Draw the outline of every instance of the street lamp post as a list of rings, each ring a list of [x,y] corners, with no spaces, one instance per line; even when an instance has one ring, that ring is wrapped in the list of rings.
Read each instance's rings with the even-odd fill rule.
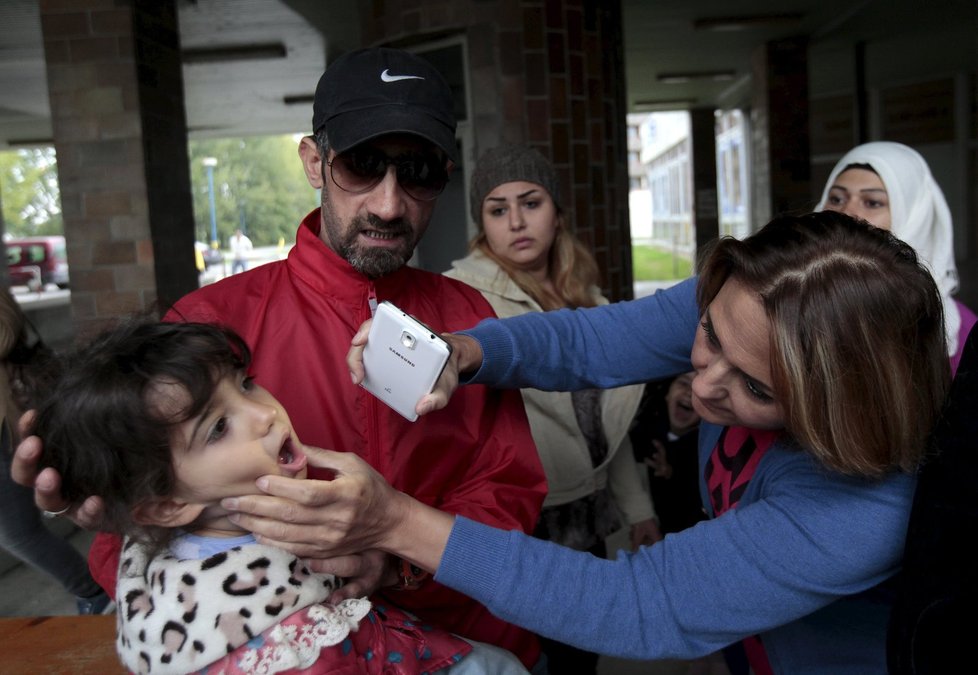
[[[211,246],[215,249],[219,249],[219,242],[217,234],[216,217],[216,211],[213,174],[214,168],[217,164],[217,159],[213,157],[205,157],[201,160],[207,172],[209,192],[210,218],[211,224]]]

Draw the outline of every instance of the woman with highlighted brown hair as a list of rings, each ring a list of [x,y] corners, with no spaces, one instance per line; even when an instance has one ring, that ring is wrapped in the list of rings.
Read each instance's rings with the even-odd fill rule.
[[[779,217],[745,240],[721,239],[705,259],[700,277],[638,300],[588,309],[529,314],[485,323],[449,338],[455,347],[452,364],[433,393],[418,401],[422,414],[445,404],[462,374],[467,383],[560,390],[618,386],[693,370],[692,403],[701,416],[699,453],[704,503],[711,519],[611,562],[512,532],[502,531],[425,506],[390,488],[378,474],[352,455],[319,453],[309,461],[333,469],[336,479],[316,485],[269,476],[258,481],[264,494],[228,501],[241,525],[304,556],[320,557],[379,547],[436,572],[436,580],[482,601],[497,615],[549,637],[592,651],[633,659],[693,658],[744,640],[755,673],[886,673],[885,636],[891,601],[889,586],[900,565],[917,469],[949,384],[941,295],[929,271],[919,263],[913,249],[888,233],[838,212]],[[367,326],[355,335],[347,361],[355,382],[363,376],[361,356]]]

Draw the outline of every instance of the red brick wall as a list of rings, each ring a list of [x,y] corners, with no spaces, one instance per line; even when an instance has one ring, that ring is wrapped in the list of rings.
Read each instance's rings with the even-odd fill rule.
[[[53,128],[72,285],[72,311],[79,334],[86,335],[114,321],[118,316],[151,308],[158,295],[174,299],[196,286],[193,258],[192,218],[175,7],[172,1],[152,3],[120,0],[40,0],[40,9]],[[166,40],[169,35],[172,50],[155,49],[148,71],[143,56],[146,40]],[[166,100],[168,109],[147,122],[161,98]],[[145,100],[152,87],[165,89],[156,100]],[[157,260],[162,240],[169,240],[167,255]],[[140,5],[140,25],[133,24],[133,5]],[[153,83],[149,90],[140,78]]]

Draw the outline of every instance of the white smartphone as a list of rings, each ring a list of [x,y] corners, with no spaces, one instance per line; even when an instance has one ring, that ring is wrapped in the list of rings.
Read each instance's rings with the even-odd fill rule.
[[[420,398],[431,391],[444,368],[452,351],[451,346],[427,326],[387,301],[383,301],[377,307],[363,354],[365,376],[361,385],[408,420],[414,421],[418,418],[415,408]]]

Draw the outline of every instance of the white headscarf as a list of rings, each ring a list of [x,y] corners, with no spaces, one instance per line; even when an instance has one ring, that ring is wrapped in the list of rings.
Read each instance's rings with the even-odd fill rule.
[[[951,296],[958,290],[958,278],[954,255],[952,220],[946,200],[922,156],[910,147],[894,142],[872,142],[855,147],[843,156],[833,169],[823,191],[817,210],[825,209],[830,189],[839,175],[851,164],[867,164],[878,174],[887,192],[889,199],[892,233],[914,248],[921,260],[931,271],[943,300],[949,355],[957,354],[960,313]]]

